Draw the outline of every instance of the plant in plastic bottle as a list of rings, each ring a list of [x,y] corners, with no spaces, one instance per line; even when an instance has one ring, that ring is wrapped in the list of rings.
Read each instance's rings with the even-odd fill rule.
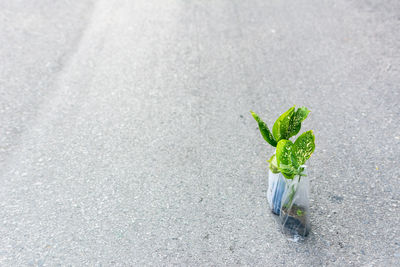
[[[262,137],[272,146],[276,148],[280,141],[287,140],[298,134],[301,128],[301,124],[307,117],[310,111],[305,107],[297,108],[297,111],[294,106],[278,117],[272,128],[272,133],[269,129],[266,123],[255,113],[251,111],[252,116],[257,121]],[[275,214],[279,215],[281,207],[281,200],[285,190],[285,179],[283,173],[278,167],[276,155],[274,153],[269,159],[269,184],[267,196],[270,207]]]
[[[280,140],[277,145],[276,152],[276,156],[277,168],[286,179],[284,193],[281,200],[280,219],[284,230],[295,237],[303,236],[307,236],[310,230],[309,215],[309,202],[308,198],[309,194],[309,183],[305,171],[306,169],[305,162],[309,159],[315,148],[315,138],[312,131],[307,131],[299,136],[293,144],[290,140]]]

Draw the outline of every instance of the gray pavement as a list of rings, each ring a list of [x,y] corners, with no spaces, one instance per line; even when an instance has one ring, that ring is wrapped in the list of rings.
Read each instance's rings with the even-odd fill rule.
[[[173,1],[49,1],[4,1],[0,4],[0,266],[52,266],[203,265],[318,266],[322,265],[353,266],[367,265],[382,266],[400,265],[400,170],[399,166],[400,144],[400,2],[396,0],[383,1],[329,0]],[[262,139],[249,112],[254,110],[269,123],[293,104],[306,106],[312,111],[302,129],[313,129],[316,135],[316,151],[308,163],[311,186],[311,236],[303,243],[289,242],[280,232],[266,202],[267,172],[266,157],[274,151]]]

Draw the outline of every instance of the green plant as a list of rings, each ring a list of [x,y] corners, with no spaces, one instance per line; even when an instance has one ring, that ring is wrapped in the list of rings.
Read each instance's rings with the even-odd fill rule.
[[[258,124],[260,132],[263,137],[271,146],[276,147],[282,140],[288,141],[290,137],[297,135],[301,128],[301,124],[307,117],[310,111],[305,107],[301,107],[296,110],[294,105],[281,115],[279,117],[275,122],[272,129],[272,134],[267,125],[255,112],[251,111],[251,114]],[[275,154],[268,160],[270,169],[273,173],[277,173],[281,172]]]
[[[300,135],[294,143],[289,140],[280,140],[277,145],[276,152],[276,168],[283,174],[285,178],[289,179],[293,179],[295,175],[303,176],[304,167],[301,166],[309,159],[315,148],[315,139],[314,135],[312,131],[307,131]]]
[[[252,116],[257,122],[261,133],[263,137],[271,146],[276,147],[280,140],[289,140],[289,138],[295,135],[299,132],[301,128],[301,124],[307,117],[310,111],[306,107],[302,107],[295,110],[295,106],[293,106],[279,117],[275,122],[272,129],[272,134],[266,123],[255,113],[251,111]]]

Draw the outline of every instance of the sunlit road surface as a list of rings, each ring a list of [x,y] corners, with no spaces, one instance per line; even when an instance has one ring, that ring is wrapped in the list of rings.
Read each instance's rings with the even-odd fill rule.
[[[362,4],[354,0],[322,1],[301,0],[201,1],[0,1],[0,266],[47,266],[174,265],[280,265],[395,266],[400,264],[400,118],[400,2],[372,0]],[[307,165],[311,186],[311,214],[312,232],[306,242],[296,243],[287,240],[280,232],[267,204],[267,157],[274,152],[261,137],[249,110],[254,110],[271,125],[276,117],[294,104],[306,106],[312,111],[303,126],[303,130],[313,129],[316,136],[316,150]]]

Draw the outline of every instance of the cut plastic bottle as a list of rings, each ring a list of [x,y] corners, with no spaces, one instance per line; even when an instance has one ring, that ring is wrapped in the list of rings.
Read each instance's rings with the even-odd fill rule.
[[[309,234],[310,230],[309,209],[309,180],[304,170],[302,176],[297,175],[291,180],[286,178],[285,185],[285,189],[281,200],[280,217],[280,221],[282,225],[282,229],[284,233],[295,240],[305,237]]]

